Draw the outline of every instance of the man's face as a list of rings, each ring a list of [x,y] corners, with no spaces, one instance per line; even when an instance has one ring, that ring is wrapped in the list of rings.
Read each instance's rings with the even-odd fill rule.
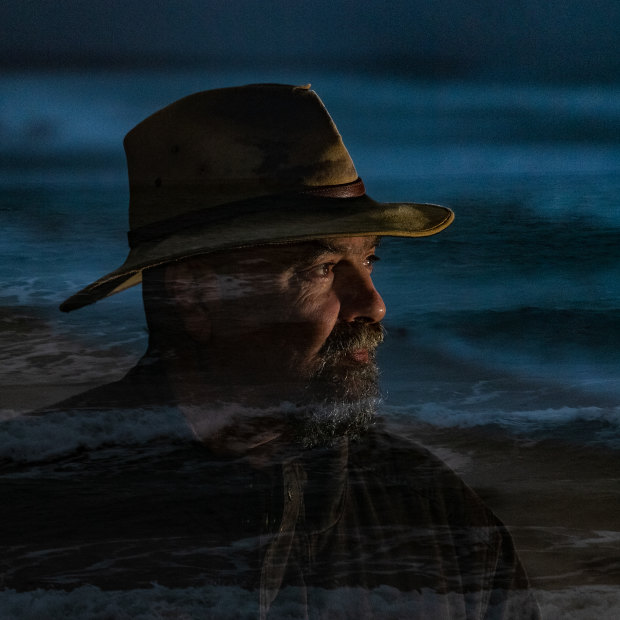
[[[377,241],[375,237],[324,238],[308,242],[273,245],[237,250],[218,257],[214,265],[215,281],[211,306],[211,339],[208,345],[209,359],[216,362],[215,375],[222,384],[271,385],[284,397],[292,399],[311,384],[318,391],[337,391],[342,381],[347,381],[349,388],[374,366],[374,350],[382,338],[379,323],[384,318],[385,306],[371,279]]]

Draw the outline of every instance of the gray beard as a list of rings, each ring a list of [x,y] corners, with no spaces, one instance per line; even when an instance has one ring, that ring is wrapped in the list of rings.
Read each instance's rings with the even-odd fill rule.
[[[297,411],[293,423],[295,440],[305,448],[328,446],[332,445],[340,438],[356,439],[365,434],[375,421],[377,408],[379,401],[378,368],[373,358],[370,363],[358,367],[344,366],[340,363],[339,354],[327,356],[322,365],[311,378],[306,387],[301,406],[301,411]]]
[[[308,407],[301,416],[294,421],[294,440],[304,448],[327,447],[332,446],[340,439],[344,437],[355,440],[366,434],[375,421],[378,399],[368,399],[352,402],[330,403],[312,406]]]
[[[365,434],[375,421],[379,395],[378,378],[379,374],[374,352],[383,339],[383,330],[379,324],[338,324],[318,354],[318,360],[314,368],[306,372],[289,396],[280,401],[272,401],[243,400],[238,403],[250,407],[246,412],[230,418],[227,427],[219,430],[219,441],[224,444],[228,435],[235,436],[241,433],[249,438],[268,427],[276,428],[280,425],[283,431],[283,437],[292,443],[292,447],[329,447],[343,437],[355,439]],[[368,363],[356,363],[350,353],[356,349],[366,349],[369,353]],[[229,393],[226,398],[215,399],[221,404],[231,402]]]

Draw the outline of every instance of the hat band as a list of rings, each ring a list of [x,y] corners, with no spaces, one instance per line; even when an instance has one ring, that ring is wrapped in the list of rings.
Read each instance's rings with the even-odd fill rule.
[[[257,197],[223,204],[216,207],[212,207],[197,210],[128,231],[127,235],[130,248],[134,248],[144,242],[151,241],[194,226],[211,223],[231,216],[232,211],[236,215],[248,213],[264,208],[268,204],[272,205],[276,202],[296,197],[313,197],[333,199],[341,199],[356,198],[365,195],[365,188],[362,180],[358,177],[355,181],[344,184],[311,187],[302,191]]]
[[[330,198],[350,198],[359,197],[365,194],[365,187],[362,179],[358,177],[355,181],[344,184],[311,187],[297,193]]]

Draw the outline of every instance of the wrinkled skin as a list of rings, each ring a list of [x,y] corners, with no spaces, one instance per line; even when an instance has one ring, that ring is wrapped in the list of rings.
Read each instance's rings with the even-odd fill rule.
[[[168,294],[174,301],[177,316],[192,344],[197,368],[188,368],[189,355],[184,354],[177,369],[178,385],[198,373],[209,392],[205,399],[223,401],[233,399],[245,405],[263,407],[274,406],[284,401],[321,410],[320,417],[334,430],[335,406],[366,401],[377,396],[377,373],[374,351],[382,339],[381,321],[385,314],[385,306],[371,279],[377,239],[373,237],[351,237],[241,249],[214,256],[193,258],[167,265],[165,277]]]

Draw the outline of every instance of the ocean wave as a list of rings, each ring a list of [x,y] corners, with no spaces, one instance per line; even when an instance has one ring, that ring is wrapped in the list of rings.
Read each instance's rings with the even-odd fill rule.
[[[577,586],[556,590],[537,590],[535,594],[542,612],[542,617],[546,620],[616,620],[620,612],[620,586],[606,585],[590,585],[586,586]]]
[[[519,436],[533,442],[549,439],[582,445],[601,445],[614,449],[620,449],[620,407],[607,407],[587,406],[579,407],[563,406],[555,408],[512,410],[501,409],[494,407],[464,407],[460,401],[449,404],[430,402],[414,405],[385,405],[385,413],[398,419],[413,420],[437,427],[457,428],[494,427],[500,428],[514,436]]]
[[[578,139],[592,135],[609,140],[616,136],[620,115],[617,86],[608,86],[604,89],[583,86],[563,87],[440,81],[434,83],[376,78],[369,90],[367,76],[324,72],[316,75],[314,85],[337,119],[354,106],[370,137],[375,139],[375,132],[391,142],[396,142],[414,128],[421,138],[453,133],[461,139],[489,134],[496,138],[498,130],[514,138],[520,135],[546,137],[571,135]],[[241,71],[115,71],[96,73],[66,72],[7,74],[0,81],[0,90],[4,103],[1,117],[5,143],[29,141],[33,144],[61,145],[65,142],[115,147],[118,143],[113,136],[122,135],[145,115],[191,92],[255,81],[255,75]],[[390,118],[399,120],[387,135],[383,124]],[[462,122],[465,117],[477,121],[468,125]],[[376,109],[387,110],[387,114],[376,116]],[[541,121],[553,117],[553,123]]]
[[[37,590],[30,592],[5,591],[0,593],[0,610],[5,620],[38,620],[42,618],[62,618],[68,620],[102,620],[110,618],[117,620],[185,620],[210,618],[237,620],[257,617],[256,594],[237,587],[227,586],[177,589],[167,588],[154,584],[152,588],[136,590],[107,592],[91,586],[85,586],[69,592],[54,590]],[[620,609],[620,586],[587,585],[553,590],[534,590],[545,620],[616,620]],[[381,587],[372,592],[372,601],[383,619],[402,620],[413,617],[422,611],[412,596],[400,604],[390,603],[389,588]],[[357,588],[339,588],[334,596],[339,602],[338,610],[332,609],[340,617],[353,617],[346,614],[347,605],[355,609],[360,593]],[[291,605],[277,616],[279,620],[297,618],[300,610]],[[437,600],[451,596],[436,594]]]
[[[86,411],[77,413],[53,412],[38,416],[20,416],[0,423],[0,461],[21,463],[32,462],[42,462],[79,451],[93,451],[111,446],[133,446],[137,444],[146,444],[158,439],[165,439],[168,444],[173,445],[177,442],[193,440],[193,435],[178,411],[173,408],[160,407],[149,409]]]

